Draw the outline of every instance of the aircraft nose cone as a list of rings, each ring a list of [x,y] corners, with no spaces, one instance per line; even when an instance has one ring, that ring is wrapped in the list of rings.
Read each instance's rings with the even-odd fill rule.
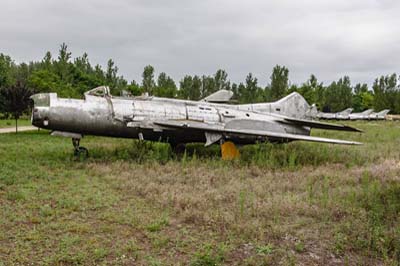
[[[32,125],[39,127],[40,127],[42,123],[41,124],[41,119],[38,108],[36,107],[35,106],[32,110],[32,112],[31,121]]]
[[[44,127],[48,126],[49,122],[48,112],[48,108],[38,107],[34,107],[32,111],[32,115],[31,119],[32,125],[36,126],[37,127]]]
[[[34,105],[32,112],[32,114],[31,121],[34,126],[45,128],[48,126],[49,122],[49,118],[50,98],[50,94],[48,93],[41,93],[33,95],[30,97],[33,101]]]

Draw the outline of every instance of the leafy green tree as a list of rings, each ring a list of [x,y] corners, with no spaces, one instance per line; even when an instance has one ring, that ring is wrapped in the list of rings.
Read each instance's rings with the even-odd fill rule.
[[[14,67],[14,74],[13,72],[14,79],[23,84],[27,84],[29,77],[31,73],[35,66],[32,64],[30,64],[22,63]]]
[[[105,74],[100,65],[98,64],[97,63],[94,69],[94,74],[93,74],[95,79],[97,80],[102,84],[106,84],[106,79]]]
[[[303,84],[300,88],[300,92],[304,97],[307,101],[308,103],[312,104],[316,103],[318,107],[322,106],[324,99],[324,88],[323,83],[319,83],[315,75],[312,74],[307,82]]]
[[[12,72],[15,67],[15,64],[10,57],[1,53],[0,54],[0,87],[9,86],[13,84],[14,82],[13,75],[12,77]]]
[[[55,68],[62,82],[69,82],[70,80],[70,75],[69,77],[70,70],[70,66],[71,52],[68,52],[68,47],[64,42],[60,47],[58,58],[58,61],[55,62]]]
[[[341,111],[347,108],[352,107],[352,100],[353,96],[352,93],[352,89],[350,79],[347,75],[336,82],[332,82],[326,89],[325,98],[326,100],[324,108],[324,111],[336,112]]]
[[[300,87],[295,84],[290,85],[288,92],[289,93],[293,92],[297,92],[301,94],[306,100],[309,104],[316,104],[319,109],[323,106],[324,106],[325,98],[325,88],[322,83],[323,82],[319,83],[315,75],[312,74],[308,80],[300,86]]]
[[[374,98],[374,96],[372,92],[368,90],[369,91],[364,92],[361,94],[362,102],[362,110],[370,109],[373,108]]]
[[[111,59],[109,59],[107,63],[107,69],[105,75],[106,81],[106,85],[112,87],[110,88],[115,88],[117,85],[117,78],[118,68],[119,67],[115,66],[115,62]]]
[[[43,59],[41,65],[42,63],[43,68],[47,69],[45,70],[50,70],[52,67],[53,62],[52,61],[52,56],[50,51],[47,51]]]
[[[188,75],[187,75],[180,81],[180,85],[179,94],[180,98],[188,100],[188,99],[192,99],[192,90],[191,92],[193,80],[192,76]]]
[[[153,94],[153,90],[155,86],[154,75],[154,67],[153,67],[150,65],[149,65],[145,67],[142,76],[142,85],[143,91],[148,93],[151,95]]]
[[[136,96],[140,95],[144,92],[143,91],[139,84],[134,80],[133,79],[129,85],[128,85],[126,89],[133,95]]]
[[[239,101],[240,98],[240,94],[238,85],[236,83],[232,83],[231,89],[233,93],[233,97],[232,97],[235,101]]]
[[[202,78],[202,84],[200,92],[201,98],[203,98],[217,91],[217,89],[214,77],[210,76],[207,76],[203,75]]]
[[[397,75],[395,74],[386,76],[382,76],[376,79],[373,85],[374,97],[374,110],[379,111],[385,109],[391,109],[391,111],[396,113],[400,111],[398,106],[399,94],[399,90],[397,86]]]
[[[4,87],[0,89],[0,112],[7,114],[9,114],[15,119],[16,133],[18,132],[18,120],[23,113],[28,109],[30,101],[30,96],[32,95],[32,91],[21,82],[18,81],[15,85],[8,87]]]
[[[191,77],[193,76],[186,75],[180,82],[179,96],[184,99],[191,100],[198,100],[202,97],[201,96],[200,90],[202,86],[202,80],[197,76]]]
[[[49,70],[44,69],[42,70],[36,71],[32,73],[29,77],[28,82],[28,86],[34,88],[36,92],[58,92],[59,85],[61,82],[59,77],[56,73],[52,72]]]
[[[289,71],[286,67],[277,65],[273,68],[273,71],[271,77],[270,93],[272,101],[277,100],[287,95],[288,90],[289,86]]]
[[[173,79],[167,75],[165,74],[167,73],[163,72],[159,74],[157,82],[157,86],[155,89],[154,95],[162,97],[167,97],[171,98],[176,97],[177,92],[177,88],[175,83]]]
[[[355,85],[353,89],[353,98],[352,103],[353,101],[353,106],[354,112],[361,112],[371,107],[369,106],[365,106],[366,102],[365,102],[367,95],[370,95],[367,84],[361,84],[359,83]]]
[[[215,89],[216,91],[224,89],[227,90],[231,89],[230,88],[230,82],[228,79],[228,75],[226,71],[221,69],[218,69],[214,76],[215,85]]]
[[[253,73],[249,73],[246,78],[245,83],[245,84],[240,83],[238,89],[240,95],[239,102],[242,103],[248,103],[259,102],[263,99],[261,90],[258,86],[258,82],[257,78],[253,77]]]
[[[203,85],[202,83],[202,79],[198,76],[196,74],[193,78],[192,82],[191,95],[191,99],[194,100],[199,100],[204,97],[201,96],[201,89]]]
[[[80,57],[78,57],[74,59],[74,64],[75,68],[81,72],[88,74],[92,73],[92,69],[91,65],[89,61],[88,55],[89,54],[85,53]],[[108,66],[110,69],[108,68],[108,70],[111,77],[113,75],[113,71],[115,71],[115,77],[119,68],[113,69],[114,63],[111,59],[108,62]],[[51,53],[50,55],[50,59],[47,54],[46,55],[43,62],[46,65],[48,65],[51,60]]]
[[[202,98],[206,97],[215,92],[222,89],[229,90],[230,88],[230,81],[227,79],[228,75],[225,70],[223,70],[219,69],[213,76],[207,76],[203,75],[201,80],[202,84],[200,90],[200,97]]]

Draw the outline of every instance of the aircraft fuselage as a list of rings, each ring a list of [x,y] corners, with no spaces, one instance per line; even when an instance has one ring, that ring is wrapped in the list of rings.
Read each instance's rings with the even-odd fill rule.
[[[306,135],[310,135],[310,129],[306,127],[276,122],[279,120],[279,115],[265,114],[253,111],[255,107],[269,109],[276,107],[267,105],[263,106],[255,105],[233,105],[181,100],[146,97],[128,98],[103,97],[86,95],[84,100],[60,98],[54,93],[37,94],[33,97],[35,104],[32,115],[32,122],[35,126],[56,131],[80,134],[130,138],[141,138],[154,141],[165,141],[173,143],[205,142],[206,138],[204,133],[189,128],[183,129],[168,129],[154,125],[152,121],[177,120],[196,121],[214,124],[222,124],[229,128],[236,128],[258,130],[265,130],[277,132]],[[239,144],[248,144],[268,140],[264,137],[245,136],[236,136],[232,134],[227,137]],[[271,142],[283,142],[288,140],[268,138]]]

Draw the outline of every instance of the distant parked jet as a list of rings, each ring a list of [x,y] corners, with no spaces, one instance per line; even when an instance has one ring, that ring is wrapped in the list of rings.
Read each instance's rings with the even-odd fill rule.
[[[318,112],[316,116],[316,118],[322,119],[333,120],[346,120],[350,119],[349,115],[353,110],[351,107],[340,112],[334,113],[330,113]]]
[[[383,110],[377,113],[374,112],[369,115],[368,118],[370,120],[384,120],[386,119],[386,115],[391,111],[388,109],[384,109],[386,110]]]
[[[370,117],[368,116],[373,113],[373,109],[369,109],[362,112],[358,113],[351,113],[349,116],[350,120],[366,120]]]

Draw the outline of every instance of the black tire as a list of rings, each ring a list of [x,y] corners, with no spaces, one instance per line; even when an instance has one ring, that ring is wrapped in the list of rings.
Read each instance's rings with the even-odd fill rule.
[[[178,154],[176,155],[180,155],[184,154],[184,153],[186,149],[186,144],[182,143],[180,143],[176,145],[173,148],[174,153]]]
[[[77,147],[79,148],[75,149],[74,153],[75,157],[79,160],[84,160],[88,158],[89,157],[89,153],[87,148],[83,147]]]

